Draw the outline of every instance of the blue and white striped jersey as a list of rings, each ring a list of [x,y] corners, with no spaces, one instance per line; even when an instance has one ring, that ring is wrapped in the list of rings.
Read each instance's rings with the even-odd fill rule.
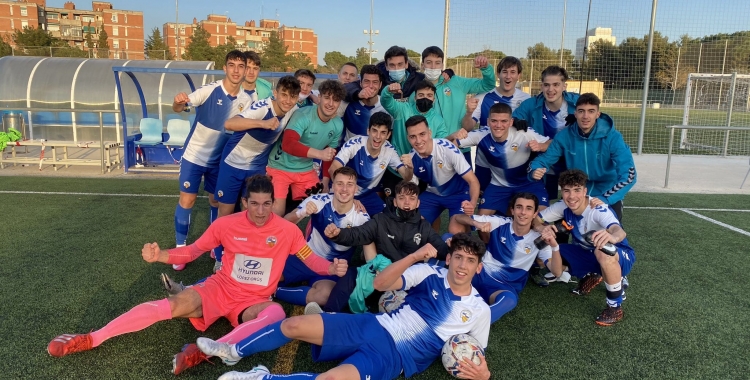
[[[255,89],[251,90],[243,89],[243,90],[251,99],[251,104],[257,102],[258,100],[258,95]]]
[[[358,188],[356,196],[358,196],[375,191],[383,176],[388,167],[397,170],[403,165],[398,154],[395,149],[388,141],[384,141],[379,154],[377,157],[371,157],[367,150],[367,142],[370,136],[359,136],[348,140],[337,154],[335,160],[346,166],[353,168],[357,174],[357,182]]]
[[[478,167],[488,168],[491,173],[491,184],[499,186],[510,187],[524,186],[532,182],[528,178],[527,173],[528,163],[530,162],[531,150],[527,145],[532,140],[542,143],[547,142],[550,138],[537,134],[532,128],[525,131],[519,131],[514,127],[509,127],[507,139],[501,143],[494,140],[489,127],[484,127],[469,132],[466,138],[458,141],[460,147],[466,147],[477,146],[475,162]],[[477,172],[482,171],[477,168]]]
[[[496,88],[491,91],[475,96],[479,100],[479,104],[472,114],[473,120],[479,123],[480,127],[487,125],[487,120],[489,116],[489,110],[494,104],[503,103],[509,105],[513,111],[525,100],[530,98],[529,94],[517,88],[512,96],[508,97],[501,95]]]
[[[245,118],[259,120],[266,120],[276,117],[281,125],[274,130],[256,128],[234,133],[226,144],[222,157],[227,164],[235,168],[245,170],[265,170],[272,147],[281,135],[293,113],[297,110],[296,106],[283,116],[277,116],[272,105],[271,97],[256,102],[250,107],[237,116]]]
[[[557,134],[559,130],[565,128],[566,124],[566,119],[568,115],[568,108],[563,102],[563,107],[557,111],[550,111],[544,103],[542,110],[542,118],[545,136],[552,138]]]
[[[552,252],[549,245],[540,251],[533,242],[541,234],[533,230],[522,236],[515,235],[512,225],[513,218],[491,215],[473,215],[472,218],[476,221],[484,223],[490,223],[491,227],[490,239],[487,245],[487,252],[483,258],[483,271],[494,279],[505,282],[513,286],[520,293],[527,281],[528,272],[537,257],[545,262],[551,258]]]
[[[483,347],[487,347],[490,327],[490,308],[473,287],[469,296],[455,296],[447,280],[448,269],[422,264],[414,264],[403,273],[403,290],[409,290],[404,303],[397,309],[388,314],[380,314],[376,317],[383,328],[389,332],[402,359],[405,377],[409,377],[415,373],[425,370],[440,354],[444,343],[453,335],[467,333],[473,336]]]
[[[469,184],[461,177],[472,169],[457,147],[449,141],[445,139],[433,139],[433,150],[431,155],[425,158],[420,157],[414,150],[410,152],[414,169],[414,175],[421,181],[425,181],[428,185],[426,191],[439,195],[446,196],[458,194],[469,190]]]
[[[205,167],[214,167],[219,164],[224,147],[230,135],[225,132],[224,125],[226,120],[249,108],[252,102],[251,97],[241,89],[236,97],[228,94],[221,81],[216,81],[205,85],[188,95],[190,103],[195,107],[196,117],[185,144],[185,149],[182,157],[193,164]]]
[[[583,213],[579,216],[574,214],[563,201],[558,201],[538,214],[546,223],[553,223],[559,220],[563,219],[570,225],[574,227],[571,233],[574,243],[588,250],[592,250],[595,248],[586,242],[582,235],[589,231],[606,229],[613,225],[620,225],[615,214],[606,204],[600,205],[592,209],[589,205],[592,198],[587,196],[587,206]],[[616,245],[629,246],[627,238]]]
[[[340,116],[343,122],[345,131],[345,141],[347,141],[358,136],[367,136],[368,132],[370,116],[376,112],[387,112],[380,103],[379,96],[378,97],[378,102],[373,106],[368,106],[364,104],[362,100],[352,103],[342,102],[338,110],[338,116]]]
[[[318,212],[312,215],[310,221],[311,226],[309,235],[307,239],[308,245],[315,254],[331,262],[335,258],[350,260],[354,251],[354,247],[340,245],[333,242],[325,236],[324,232],[326,227],[332,223],[341,228],[348,228],[362,225],[370,219],[369,214],[356,211],[354,204],[346,214],[338,214],[333,207],[333,194],[318,194],[304,199],[297,208],[297,212],[298,216],[303,216],[308,203],[312,202],[316,205]]]

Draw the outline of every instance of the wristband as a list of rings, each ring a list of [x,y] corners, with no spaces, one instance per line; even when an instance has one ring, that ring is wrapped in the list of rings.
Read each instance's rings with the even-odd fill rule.
[[[551,247],[551,250],[554,252],[556,252],[560,250],[559,244],[558,246]]]

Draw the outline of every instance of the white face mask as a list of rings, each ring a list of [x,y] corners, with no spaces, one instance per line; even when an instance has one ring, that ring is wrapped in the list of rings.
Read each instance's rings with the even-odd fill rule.
[[[309,97],[311,95],[309,94],[304,94],[300,93],[298,97],[298,101],[302,101]]]
[[[440,69],[425,69],[424,72],[426,79],[430,81],[434,81],[438,79],[443,71]]]

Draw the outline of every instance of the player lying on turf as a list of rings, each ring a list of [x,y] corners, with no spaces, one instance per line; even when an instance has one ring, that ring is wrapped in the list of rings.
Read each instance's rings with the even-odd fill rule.
[[[354,197],[357,187],[357,173],[350,167],[341,167],[333,173],[332,194],[319,194],[306,198],[296,209],[285,216],[288,221],[297,224],[305,217],[310,216],[307,235],[308,246],[312,249],[312,253],[326,260],[343,259],[349,261],[354,253],[355,247],[335,243],[325,236],[326,227],[330,224],[334,224],[339,228],[349,228],[361,225],[370,220],[368,214],[358,211],[354,203]],[[276,292],[276,298],[289,303],[304,306],[311,302],[315,302],[320,305],[325,305],[338,277],[334,276],[322,276],[314,272],[303,263],[297,256],[288,256],[282,276],[283,280]],[[376,255],[374,242],[362,247],[367,261],[372,260]],[[287,287],[286,284],[293,284],[304,282],[308,282],[308,286]]]
[[[455,334],[468,333],[478,340],[483,347],[487,347],[490,324],[490,310],[471,284],[473,276],[481,271],[485,246],[479,239],[468,234],[457,234],[452,239],[451,252],[448,256],[449,270],[418,263],[436,256],[437,251],[429,244],[384,269],[375,279],[375,288],[382,291],[400,289],[409,291],[402,306],[389,314],[319,314],[294,317],[271,325],[234,344],[199,337],[198,345],[205,354],[221,357],[225,364],[234,365],[242,358],[260,352],[276,349],[295,339],[313,344],[313,358],[317,361],[343,360],[340,365],[320,375],[305,373],[290,375],[271,375],[264,366],[258,366],[246,373],[228,372],[219,379],[245,379],[249,380],[274,379],[309,379],[316,376],[320,379],[356,379],[385,380],[396,379],[402,372],[407,378],[423,371],[439,356],[445,341]],[[490,379],[490,374],[483,356],[479,365],[467,362],[461,365],[461,374],[467,379]]]
[[[612,210],[606,205],[599,205],[592,209],[589,205],[592,198],[587,195],[588,190],[586,186],[588,178],[584,172],[575,169],[562,172],[559,178],[563,202],[558,202],[541,212],[536,224],[553,223],[562,219],[573,228],[569,231],[573,237],[573,244],[561,244],[559,251],[553,251],[552,262],[564,262],[568,267],[571,274],[582,279],[572,293],[579,295],[586,295],[603,280],[605,281],[607,308],[594,320],[598,325],[609,326],[623,319],[621,304],[624,298],[624,291],[621,278],[629,273],[636,259],[634,250],[629,246],[625,233]],[[561,275],[561,266],[550,266],[551,271],[557,276]],[[545,226],[545,231],[558,231],[554,226]]]
[[[203,332],[220,317],[226,317],[235,329],[219,340],[226,342],[236,341],[269,324],[283,319],[285,314],[281,306],[270,300],[283,269],[287,256],[296,255],[317,274],[344,275],[348,266],[344,259],[331,263],[311,253],[300,231],[295,225],[272,213],[274,194],[270,177],[258,175],[248,179],[243,205],[248,210],[217,219],[196,242],[188,246],[162,251],[156,242],[144,244],[141,258],[150,263],[184,264],[194,260],[202,254],[221,243],[225,249],[223,267],[204,282],[165,299],[140,304],[100,329],[87,334],[64,334],[53,339],[48,346],[48,353],[57,358],[73,353],[92,349],[111,337],[141,330],[157,322],[174,318],[189,318],[194,327]],[[192,343],[174,358],[173,372],[177,374],[207,359]]]
[[[487,248],[489,254],[484,255],[482,271],[473,278],[472,284],[490,306],[493,323],[517,305],[520,293],[526,284],[529,270],[536,259],[541,259],[551,270],[562,263],[550,261],[553,250],[559,250],[554,233],[547,229],[542,236],[549,246],[539,249],[534,242],[541,234],[530,228],[539,208],[539,201],[537,195],[527,192],[515,193],[510,201],[512,218],[489,215],[455,215],[450,222],[473,227],[485,233],[490,233]]]

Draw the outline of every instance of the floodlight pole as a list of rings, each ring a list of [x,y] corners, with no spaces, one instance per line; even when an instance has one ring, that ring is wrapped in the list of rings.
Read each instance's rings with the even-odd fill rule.
[[[445,0],[444,16],[444,20],[443,43],[443,53],[446,58],[448,57],[448,36],[449,24],[450,4],[450,0]]]
[[[650,78],[653,44],[656,13],[658,0],[652,0],[652,7],[650,27],[648,48],[647,53],[643,89],[641,112],[637,146],[637,155],[641,155],[644,135],[647,102]]]
[[[176,19],[175,26],[176,46],[176,53],[175,60],[179,61],[180,60],[179,47],[180,49],[179,29],[178,2],[180,0],[175,0],[176,8]]]
[[[564,49],[565,30],[566,24],[566,22],[567,0],[565,0],[564,3],[563,19],[562,28],[562,32],[560,52],[560,66],[563,67]]]

